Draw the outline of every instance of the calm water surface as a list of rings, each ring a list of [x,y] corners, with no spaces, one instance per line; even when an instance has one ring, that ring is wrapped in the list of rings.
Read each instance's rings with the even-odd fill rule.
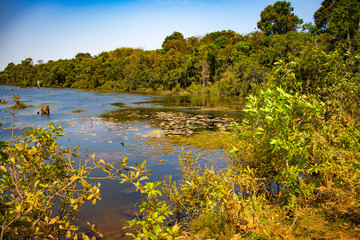
[[[180,171],[178,161],[179,152],[158,156],[145,154],[154,150],[144,144],[139,144],[139,137],[150,135],[157,135],[161,138],[161,130],[158,123],[158,119],[153,118],[157,112],[185,113],[193,116],[200,115],[215,117],[231,117],[235,119],[239,118],[240,104],[235,103],[230,99],[223,99],[211,97],[177,96],[162,96],[108,92],[87,92],[74,89],[30,88],[24,88],[0,86],[0,99],[9,100],[15,95],[19,95],[28,106],[25,110],[18,111],[15,122],[15,135],[19,135],[23,130],[31,127],[38,128],[47,128],[52,121],[56,126],[62,125],[65,136],[58,138],[58,142],[63,146],[75,147],[80,145],[82,153],[86,154],[86,147],[92,153],[96,153],[96,158],[110,162],[128,157],[128,165],[133,165],[148,158],[148,167],[153,175],[149,177],[151,181],[164,179],[172,175],[174,180],[179,179]],[[127,230],[121,229],[126,225],[126,221],[135,217],[136,204],[141,200],[140,196],[130,184],[122,184],[112,181],[101,181],[101,194],[102,200],[98,201],[96,205],[86,204],[80,212],[80,222],[84,229],[87,221],[98,225],[100,230],[104,235],[104,239],[127,239],[124,234]],[[11,140],[11,116],[4,107],[0,105],[0,122],[5,122],[0,128],[0,140]],[[50,106],[50,115],[39,115],[40,108],[46,104]]]

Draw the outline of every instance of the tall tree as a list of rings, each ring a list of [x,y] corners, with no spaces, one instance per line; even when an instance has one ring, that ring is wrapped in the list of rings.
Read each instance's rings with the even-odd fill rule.
[[[290,2],[282,1],[278,1],[273,5],[269,5],[262,11],[260,16],[261,20],[257,23],[257,27],[261,30],[267,35],[282,34],[286,34],[287,32],[296,30],[300,27],[298,26],[303,23],[303,20],[298,18],[293,12],[294,8],[292,7]]]
[[[315,25],[320,32],[321,33],[323,33],[327,31],[327,27],[329,22],[330,17],[333,7],[334,0],[325,0],[321,3],[321,7],[314,13],[314,19]]]
[[[360,0],[324,0],[321,5],[322,5],[314,14],[314,19],[316,27],[322,32],[328,32],[334,35],[337,39],[342,40],[347,40],[347,51],[351,54],[353,47],[351,41],[360,30]]]

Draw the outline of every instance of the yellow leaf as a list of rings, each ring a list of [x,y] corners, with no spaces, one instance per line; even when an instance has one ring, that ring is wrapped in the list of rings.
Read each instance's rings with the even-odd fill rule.
[[[71,235],[71,231],[68,230],[66,236],[67,239],[70,239]]]
[[[94,195],[93,194],[89,194],[91,195],[87,196],[87,200],[91,200],[89,199],[93,198]]]
[[[36,139],[33,134],[31,134],[28,136],[34,140],[36,140]]]
[[[23,150],[24,149],[23,145],[19,144],[16,144],[15,147],[17,150]]]
[[[50,225],[54,224],[57,220],[58,219],[54,218],[53,219],[52,218],[48,224]]]
[[[108,141],[108,143],[114,143],[112,141]]]
[[[69,230],[74,231],[78,230],[78,227],[71,225],[69,228]]]
[[[36,180],[34,184],[35,189],[36,188],[40,181],[41,180]]]
[[[148,180],[148,177],[146,176],[144,176],[140,178],[139,181]]]
[[[81,182],[82,186],[86,188],[90,187],[90,184],[86,182],[83,178],[81,178]]]
[[[83,240],[90,240],[88,236],[87,235],[82,233],[82,236]]]
[[[99,162],[101,164],[106,164],[104,160],[102,159],[100,159]]]

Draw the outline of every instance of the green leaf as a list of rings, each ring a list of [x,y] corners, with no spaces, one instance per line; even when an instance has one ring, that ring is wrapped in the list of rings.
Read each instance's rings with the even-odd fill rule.
[[[15,212],[19,212],[17,213],[21,212],[21,208],[22,208],[21,204],[17,204],[15,207]]]
[[[239,149],[233,146],[233,149],[228,152],[231,154],[233,154],[239,152]]]
[[[157,236],[158,235],[161,233],[161,227],[158,223],[157,225],[155,225],[153,229],[154,229],[154,232]]]

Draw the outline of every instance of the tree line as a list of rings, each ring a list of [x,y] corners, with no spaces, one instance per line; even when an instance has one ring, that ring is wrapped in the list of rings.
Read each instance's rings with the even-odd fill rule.
[[[12,137],[10,142],[0,141],[0,191],[0,239],[56,239],[65,237],[69,239],[90,239],[85,233],[80,233],[75,221],[78,209],[87,201],[100,199],[99,185],[89,183],[91,171],[103,169],[107,179],[132,183],[141,193],[143,201],[139,207],[140,215],[127,223],[137,234],[127,233],[135,239],[313,239],[327,238],[358,239],[360,219],[360,127],[360,57],[359,53],[360,5],[359,0],[324,0],[314,15],[315,24],[305,24],[294,14],[290,3],[282,0],[262,10],[258,27],[261,31],[243,35],[230,31],[213,32],[201,37],[186,38],[177,31],[165,38],[161,49],[155,51],[127,48],[121,48],[95,56],[81,52],[73,59],[34,64],[30,58],[17,65],[10,63],[0,75],[1,84],[35,86],[37,79],[45,86],[122,90],[150,90],[248,96],[243,111],[245,116],[240,123],[233,123],[234,132],[209,135],[228,147],[231,156],[226,167],[201,166],[196,155],[190,151],[180,154],[181,182],[173,182],[171,178],[160,182],[148,182],[146,161],[133,167],[127,165],[126,158],[119,162],[107,163],[88,153],[79,169],[74,168],[71,156],[79,159],[78,147],[72,150],[62,148],[55,142],[62,129],[51,124],[48,130],[40,129],[25,130],[22,137]],[[7,101],[1,100],[12,116],[13,126],[16,112],[25,107],[19,96],[13,96],[14,107]],[[90,229],[100,236],[94,225],[89,224]],[[164,194],[170,201],[162,201]]]
[[[314,15],[315,25],[311,23],[305,23],[293,13],[294,9],[289,2],[279,1],[265,8],[261,13],[257,31],[242,35],[230,30],[213,32],[201,37],[191,37],[185,38],[181,32],[174,32],[165,38],[161,49],[149,51],[135,48],[120,48],[94,56],[87,53],[79,53],[72,59],[62,59],[45,63],[40,61],[35,65],[30,57],[18,64],[10,63],[0,74],[0,83],[5,85],[36,86],[37,80],[45,87],[60,87],[128,91],[165,91],[199,93],[222,95],[246,95],[252,92],[260,86],[268,83],[278,72],[273,68],[289,68],[304,87],[313,91],[325,84],[332,84],[335,78],[328,79],[330,74],[341,76],[354,77],[359,71],[358,63],[359,47],[359,2],[354,0],[329,1],[325,0]],[[335,63],[331,67],[329,61]]]

